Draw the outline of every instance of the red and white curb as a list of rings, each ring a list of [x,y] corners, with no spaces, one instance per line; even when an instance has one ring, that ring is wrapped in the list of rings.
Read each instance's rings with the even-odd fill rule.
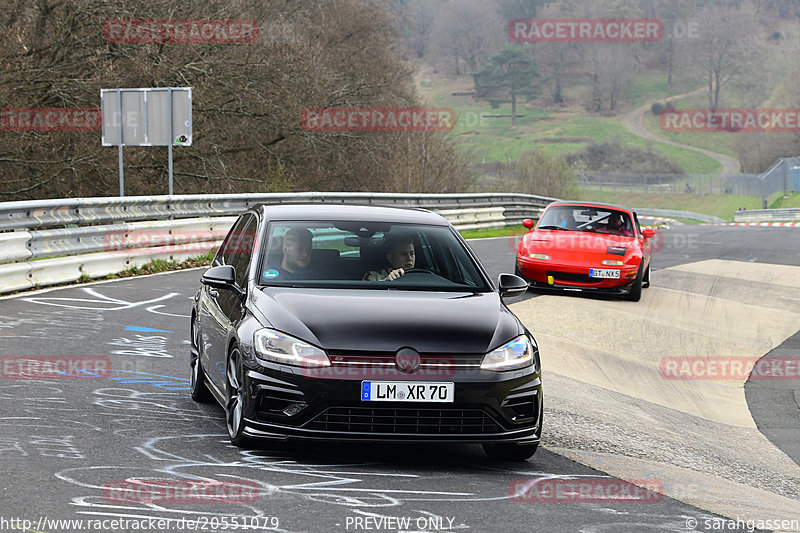
[[[800,227],[800,222],[727,222],[729,223],[701,224],[699,225],[734,226],[756,226],[763,227],[767,226],[772,227]]]
[[[669,226],[678,225],[682,225],[681,222],[674,219],[664,217],[644,216],[640,216],[638,217],[642,224],[643,227],[654,227],[663,226],[667,229],[669,229]]]

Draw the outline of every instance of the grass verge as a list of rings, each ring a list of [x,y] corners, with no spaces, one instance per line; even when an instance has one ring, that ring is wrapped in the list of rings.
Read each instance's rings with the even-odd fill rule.
[[[173,271],[206,266],[210,265],[217,252],[215,251],[203,255],[188,258],[182,261],[169,261],[158,259],[153,260],[141,266],[137,266],[131,267],[121,272],[109,275],[102,279],[115,279]]]
[[[800,207],[800,193],[790,193],[786,196],[780,195],[770,204],[770,208],[795,208]]]
[[[485,229],[475,230],[460,231],[461,235],[466,239],[492,238],[522,235],[529,231],[522,225],[520,219],[520,223],[515,225],[502,228]]]

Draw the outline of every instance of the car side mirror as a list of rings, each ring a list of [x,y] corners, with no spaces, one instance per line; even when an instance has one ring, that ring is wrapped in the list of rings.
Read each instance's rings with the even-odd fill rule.
[[[650,239],[654,237],[655,236],[655,232],[656,231],[651,228],[647,228],[642,231],[642,233],[645,239]]]
[[[235,270],[233,266],[229,265],[220,265],[209,269],[201,276],[201,283],[210,287],[221,289],[235,290],[236,292],[240,292],[235,284]]]
[[[504,273],[499,274],[497,284],[501,298],[519,296],[525,293],[528,288],[528,283],[520,277],[512,274]]]
[[[522,222],[523,226],[529,230],[533,228],[534,224],[534,220],[530,219],[524,219]]]

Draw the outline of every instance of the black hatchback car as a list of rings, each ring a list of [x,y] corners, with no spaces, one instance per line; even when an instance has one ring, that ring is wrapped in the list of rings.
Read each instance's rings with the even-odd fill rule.
[[[223,242],[196,295],[191,316],[191,394],[196,401],[217,400],[224,408],[231,443],[243,447],[258,439],[315,439],[380,442],[481,443],[489,456],[505,459],[526,459],[536,451],[542,430],[542,391],[539,352],[532,336],[501,299],[524,293],[528,283],[513,274],[500,274],[495,286],[465,240],[442,216],[422,209],[318,204],[257,206],[240,215]]]

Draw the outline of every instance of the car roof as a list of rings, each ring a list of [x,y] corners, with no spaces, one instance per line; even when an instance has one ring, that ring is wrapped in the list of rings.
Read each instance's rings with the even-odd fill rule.
[[[548,208],[552,206],[578,206],[595,207],[605,209],[613,209],[623,211],[630,213],[634,212],[633,210],[627,207],[613,204],[595,202],[573,201],[559,201],[551,203],[547,206]]]
[[[263,213],[266,219],[277,221],[282,220],[325,221],[329,220],[402,223],[414,223],[445,226],[449,225],[446,219],[438,214],[421,208],[346,204],[316,204],[260,204],[252,207],[252,209]]]

